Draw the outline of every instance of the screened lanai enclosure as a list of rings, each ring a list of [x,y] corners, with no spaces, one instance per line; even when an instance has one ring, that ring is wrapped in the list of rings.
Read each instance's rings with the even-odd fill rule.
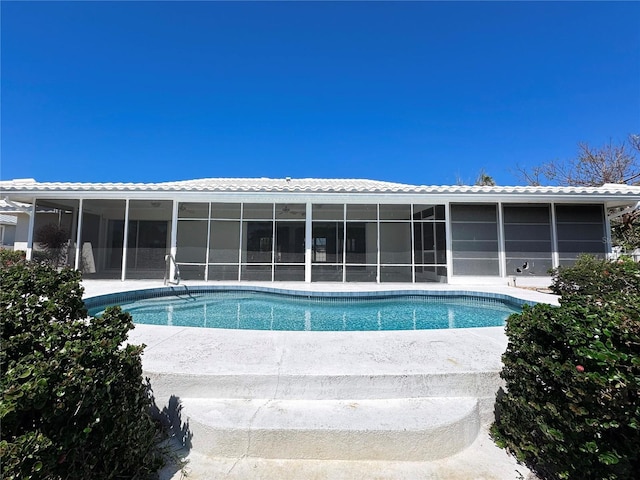
[[[61,263],[81,269],[86,278],[161,279],[175,269],[168,260],[173,258],[183,280],[221,281],[402,282],[444,282],[466,277],[545,276],[551,267],[572,263],[581,252],[604,256],[610,248],[604,204],[536,203],[487,202],[483,203],[355,203],[197,202],[161,199],[54,199],[36,198],[32,230],[33,255],[37,258],[45,249],[47,232],[57,231],[64,238]]]
[[[444,205],[310,204],[280,203],[241,203],[235,204],[213,203],[180,203],[178,209],[176,259],[182,278],[208,280],[305,281],[308,268],[312,281],[405,282],[422,281],[438,281],[440,277],[446,277],[446,243]]]
[[[45,256],[47,236],[55,232],[65,238],[60,263],[79,268],[87,278],[120,278],[124,276],[130,279],[163,278],[165,270],[165,256],[168,252],[173,201],[148,200],[109,200],[95,199],[73,200],[57,200],[37,199],[35,203],[35,214],[33,230],[33,249],[35,258]]]

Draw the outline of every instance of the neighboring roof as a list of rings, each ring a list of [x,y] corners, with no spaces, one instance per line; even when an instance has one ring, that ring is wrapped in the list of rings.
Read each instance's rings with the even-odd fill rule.
[[[26,211],[28,211],[31,205],[23,203],[17,202],[8,202],[0,197],[0,217],[5,217],[8,215],[15,219],[15,214],[23,213]],[[0,193],[4,192],[0,187]],[[2,223],[8,223],[3,220]]]
[[[621,184],[608,184],[598,187],[520,186],[468,186],[464,185],[446,186],[422,186],[362,179],[322,179],[308,178],[300,179],[286,178],[282,179],[262,178],[208,178],[192,180],[157,183],[82,183],[60,182],[38,182],[33,179],[20,179],[0,182],[0,194],[15,192],[60,192],[64,191],[101,192],[113,191],[130,192],[252,192],[260,193],[279,192],[332,193],[388,193],[435,194],[483,193],[568,194],[574,193],[583,194],[605,194],[640,195],[640,187]]]
[[[16,225],[17,223],[17,217],[12,215],[10,215],[0,214],[0,224],[9,225]]]

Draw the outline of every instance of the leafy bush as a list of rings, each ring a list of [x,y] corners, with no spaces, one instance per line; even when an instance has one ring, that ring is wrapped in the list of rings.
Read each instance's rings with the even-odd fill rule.
[[[598,301],[611,294],[634,295],[640,291],[640,269],[637,263],[626,256],[613,262],[586,255],[582,255],[573,267],[561,267],[555,270],[551,290],[561,296],[561,303],[576,295],[580,296],[583,300]]]
[[[163,462],[158,445],[158,427],[149,414],[152,403],[149,385],[142,382],[141,346],[122,346],[132,325],[131,317],[117,308],[111,308],[100,318],[88,318],[82,299],[79,273],[69,269],[58,271],[52,266],[25,261],[3,253],[0,259],[0,326],[2,338],[0,357],[2,375],[0,379],[0,420],[3,428],[0,448],[2,479],[85,479],[144,478],[156,472]]]
[[[499,446],[507,449],[543,479],[633,479],[640,470],[640,328],[640,266],[629,260],[613,263],[583,256],[574,267],[560,269],[555,272],[553,290],[562,295],[559,307],[539,304],[509,318],[506,327],[509,343],[503,358],[502,376],[506,384],[506,391],[498,395],[496,406],[496,420],[490,432]]]
[[[39,228],[35,233],[34,239],[39,245],[43,249],[39,251],[33,250],[34,258],[43,261],[48,262],[55,266],[60,266],[65,264],[68,252],[67,251],[69,243],[69,236],[66,230],[56,224],[50,223]]]
[[[0,269],[4,267],[10,266],[14,264],[25,260],[25,252],[20,250],[0,249]]]

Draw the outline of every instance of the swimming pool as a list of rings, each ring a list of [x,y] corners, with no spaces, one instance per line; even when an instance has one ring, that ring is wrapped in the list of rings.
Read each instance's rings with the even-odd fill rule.
[[[125,310],[131,313],[135,323],[143,324],[250,330],[307,331],[364,331],[387,330],[416,330],[502,326],[510,314],[520,312],[523,302],[507,296],[480,294],[473,292],[417,292],[371,292],[338,294],[334,292],[330,295],[277,291],[273,289],[255,290],[197,290],[176,290],[145,292],[131,292],[90,299],[87,306],[91,315],[99,315],[106,306],[119,304]]]

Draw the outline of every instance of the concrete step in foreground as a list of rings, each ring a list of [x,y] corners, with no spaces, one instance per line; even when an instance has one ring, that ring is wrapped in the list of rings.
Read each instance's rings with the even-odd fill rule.
[[[149,377],[157,398],[163,398],[178,394],[182,398],[230,398],[251,399],[262,398],[326,400],[378,399],[434,397],[495,397],[496,392],[503,383],[498,369],[494,371],[479,371],[408,373],[396,374],[342,373],[323,374],[303,372],[284,374],[247,373],[237,374],[176,374],[145,371],[145,376]]]
[[[193,438],[192,450],[206,456],[239,458],[245,456],[277,459],[428,461],[451,456],[472,444],[481,430],[478,403],[475,398],[439,397],[363,400],[268,400],[182,398],[183,419],[188,419]]]

